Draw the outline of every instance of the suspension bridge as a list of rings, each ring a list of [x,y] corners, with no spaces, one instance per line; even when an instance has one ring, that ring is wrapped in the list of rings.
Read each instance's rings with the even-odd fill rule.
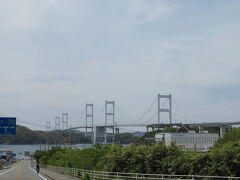
[[[234,125],[240,125],[240,122],[214,122],[192,123],[173,122],[172,113],[173,115],[172,104],[172,95],[170,94],[164,95],[158,94],[151,104],[143,114],[137,119],[133,122],[129,123],[117,123],[115,115],[116,111],[115,101],[105,101],[105,105],[104,112],[105,115],[103,124],[94,124],[94,104],[87,103],[85,109],[85,124],[78,126],[68,126],[68,114],[63,112],[62,117],[62,122],[60,116],[55,118],[55,130],[62,130],[67,131],[76,130],[80,130],[85,132],[85,136],[91,136],[93,143],[99,142],[104,143],[108,143],[108,141],[114,142],[115,136],[119,134],[120,129],[132,127],[133,128],[142,127],[146,128],[147,132],[167,127],[180,127],[199,126],[199,132],[203,132],[203,126],[212,126],[220,128],[220,137],[223,137],[225,135],[226,127]],[[155,106],[157,106],[157,111],[152,114],[149,118],[145,118]],[[51,130],[49,120],[46,124],[46,130]],[[179,109],[181,113],[185,115],[181,109],[176,102],[176,105]],[[166,119],[162,119],[164,114]],[[62,123],[62,129],[60,128]]]
[[[173,99],[171,94],[164,95],[158,94],[154,99],[150,105],[142,115],[134,121],[130,123],[122,123],[116,120],[116,106],[115,101],[106,101],[103,109],[104,119],[103,123],[99,124],[95,123],[94,106],[93,102],[92,104],[87,103],[82,113],[81,118],[85,113],[84,123],[77,125],[73,126],[69,125],[69,118],[68,113],[62,113],[61,117],[57,116],[55,117],[54,128],[51,128],[51,122],[46,120],[46,131],[58,130],[65,131],[69,131],[76,130],[83,131],[86,137],[91,136],[93,142],[97,142],[108,143],[109,141],[114,142],[115,140],[115,136],[119,134],[120,130],[129,131],[129,130],[125,128],[145,128],[147,132],[167,127],[181,127],[198,126],[200,132],[202,131],[204,126],[212,126],[220,128],[220,137],[223,137],[225,133],[227,127],[235,125],[240,125],[240,121],[238,122],[189,122],[185,122],[188,118],[176,101],[174,101],[174,106],[173,105]],[[173,107],[177,107],[179,112],[184,115],[184,119],[178,120],[173,121]],[[35,125],[35,123],[31,123],[18,119],[18,122],[22,123]]]

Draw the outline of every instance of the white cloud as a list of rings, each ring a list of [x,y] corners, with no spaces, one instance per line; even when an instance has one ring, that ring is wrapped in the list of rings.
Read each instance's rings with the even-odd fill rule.
[[[152,9],[148,12],[143,17],[141,21],[142,22],[144,23],[153,22],[160,19],[169,14],[173,12],[174,11],[167,6],[159,6],[161,7],[157,7]]]
[[[132,22],[130,23],[141,23],[139,24],[146,23],[153,23],[153,22],[161,19],[162,18],[166,17],[166,16],[175,12],[176,6],[175,6],[168,1],[160,1],[152,0],[148,1],[142,0],[134,0],[132,1],[127,1],[126,5],[129,7],[128,12],[129,10],[130,19],[132,15]]]
[[[184,24],[184,31],[178,31],[179,25],[174,22],[180,22],[186,18],[177,14],[178,3],[166,1],[98,1],[26,1],[20,2],[0,1],[0,21],[2,25],[0,37],[0,83],[4,86],[0,90],[1,97],[0,102],[4,102],[0,108],[6,114],[15,114],[30,121],[51,120],[56,115],[64,111],[69,111],[72,116],[71,121],[76,125],[81,110],[85,102],[95,102],[97,115],[101,110],[105,100],[116,100],[117,106],[125,115],[127,121],[131,122],[139,116],[145,110],[157,93],[173,93],[173,96],[194,121],[226,120],[227,116],[222,112],[225,102],[229,106],[227,111],[232,112],[232,119],[238,117],[237,109],[231,110],[231,103],[236,105],[239,101],[233,102],[231,98],[210,101],[209,98],[217,88],[228,87],[235,89],[239,88],[239,55],[238,50],[239,34],[237,30],[230,33],[225,33],[226,30],[215,27],[219,32],[208,32],[208,27],[201,28],[208,33],[201,33],[193,27],[197,24]],[[215,107],[214,112],[203,108],[207,105],[211,108]],[[237,26],[234,20],[232,27]],[[175,117],[180,120],[185,117]]]
[[[38,28],[40,28],[43,24],[43,20],[46,13],[54,4],[53,5],[54,0],[33,1],[28,0],[18,1],[5,1],[5,0],[0,2],[0,15],[1,31],[5,30],[10,31],[28,30],[32,30]]]

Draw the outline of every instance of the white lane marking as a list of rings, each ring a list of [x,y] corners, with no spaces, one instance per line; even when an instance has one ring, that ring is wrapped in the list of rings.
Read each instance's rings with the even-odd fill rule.
[[[10,171],[11,171],[17,167],[15,166],[11,168],[6,171],[5,171],[0,174],[0,176]]]
[[[40,174],[37,175],[40,176],[41,179],[46,180],[48,180]],[[37,174],[37,173],[32,167],[28,166],[31,170]]]

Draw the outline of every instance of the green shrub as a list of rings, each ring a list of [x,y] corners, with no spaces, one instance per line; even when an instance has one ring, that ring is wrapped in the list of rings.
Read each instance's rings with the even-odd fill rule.
[[[191,174],[199,175],[240,176],[240,130],[236,128],[230,132],[212,148],[210,152],[204,153],[201,154],[193,151],[185,151],[173,144],[170,146],[166,146],[162,143],[158,143],[153,145],[133,145],[126,147],[116,144],[103,146],[101,145],[96,145],[90,148],[83,149],[61,148],[54,148],[48,151],[37,151],[35,154],[35,158],[41,163],[55,166],[72,167],[82,169],[116,172],[160,174],[178,174],[193,175]],[[84,175],[84,179],[89,178],[89,175]],[[82,175],[81,172],[77,172],[79,177]]]
[[[90,180],[90,178],[89,174],[85,174],[82,179],[83,180]]]

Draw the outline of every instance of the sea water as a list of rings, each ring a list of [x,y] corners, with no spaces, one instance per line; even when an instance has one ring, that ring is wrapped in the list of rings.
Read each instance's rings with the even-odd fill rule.
[[[53,145],[35,144],[33,145],[0,145],[0,151],[3,150],[7,150],[11,151],[15,154],[17,158],[24,158],[25,156],[25,152],[32,154],[36,151],[39,150],[46,150],[50,149]],[[80,149],[88,148],[92,146],[92,144],[78,144],[74,145],[59,145],[62,147],[70,147]]]

